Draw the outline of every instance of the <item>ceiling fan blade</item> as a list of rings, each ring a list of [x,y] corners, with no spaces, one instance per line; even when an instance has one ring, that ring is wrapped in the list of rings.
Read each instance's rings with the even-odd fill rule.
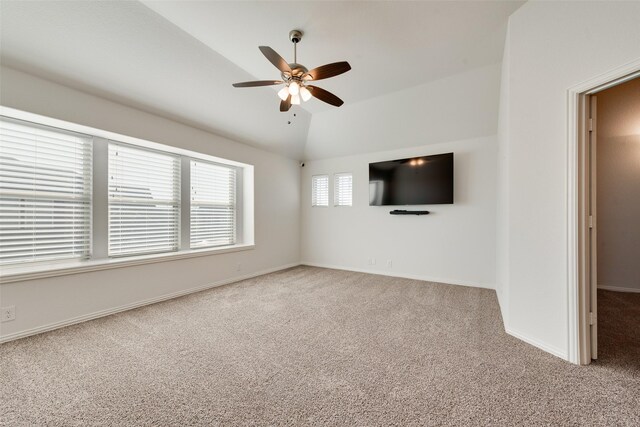
[[[260,50],[267,59],[282,72],[291,73],[291,69],[286,61],[276,52],[271,48],[267,46],[259,46]]]
[[[279,80],[266,80],[262,81],[254,81],[246,82],[234,83],[233,86],[234,87],[240,88],[245,87],[252,87],[267,86],[276,85],[284,83],[283,81]]]
[[[311,79],[315,81],[332,77],[336,76],[351,70],[351,67],[348,62],[342,61],[321,66],[314,69],[305,74],[304,79],[307,80]]]
[[[344,103],[342,100],[335,95],[321,88],[310,85],[305,86],[308,88],[313,96],[322,101],[334,106],[339,107]]]
[[[291,95],[289,95],[286,100],[282,100],[280,104],[280,111],[283,112],[287,112],[291,107]]]

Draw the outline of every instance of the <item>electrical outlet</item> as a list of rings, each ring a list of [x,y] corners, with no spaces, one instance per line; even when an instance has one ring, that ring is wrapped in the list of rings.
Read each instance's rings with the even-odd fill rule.
[[[242,270],[242,266],[241,263],[237,263],[236,266],[236,271],[240,271]]]
[[[374,258],[369,258],[368,260],[368,264],[371,265],[375,265],[376,263],[376,259]]]
[[[6,322],[10,321],[15,320],[15,306],[6,306],[8,307],[4,307],[0,308],[1,316],[1,322]]]
[[[387,260],[387,266],[388,268],[392,268],[392,260],[388,259],[390,260]]]

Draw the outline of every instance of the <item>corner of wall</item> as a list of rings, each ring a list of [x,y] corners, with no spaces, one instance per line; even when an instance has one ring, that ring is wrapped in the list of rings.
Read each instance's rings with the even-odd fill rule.
[[[551,354],[564,360],[569,361],[568,353],[564,350],[558,348],[547,344],[539,340],[532,338],[529,336],[518,331],[505,327],[505,331],[506,333],[539,349]]]
[[[508,217],[508,150],[509,88],[510,71],[509,66],[510,56],[509,52],[510,18],[506,30],[501,72],[498,121],[498,150],[497,157],[498,169],[496,187],[497,185],[496,210],[496,290],[504,326],[508,329],[508,276],[508,227],[507,223]]]

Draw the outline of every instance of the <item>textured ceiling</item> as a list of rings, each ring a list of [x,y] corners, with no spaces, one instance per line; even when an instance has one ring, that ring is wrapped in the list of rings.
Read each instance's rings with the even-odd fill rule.
[[[140,2],[25,2],[1,1],[1,60],[4,65],[170,118],[293,158],[304,158],[311,117],[334,109],[315,99],[284,114],[278,111],[278,99],[273,88],[234,89],[230,83],[247,80],[278,78],[278,72],[259,52],[257,45],[269,45],[292,61],[292,47],[288,39],[289,29],[298,28],[306,32],[298,51],[298,60],[309,68],[340,60],[348,60],[354,69],[345,75],[322,81],[317,84],[335,93],[355,108],[358,103],[501,61],[506,20],[523,2],[237,2],[146,1]]]

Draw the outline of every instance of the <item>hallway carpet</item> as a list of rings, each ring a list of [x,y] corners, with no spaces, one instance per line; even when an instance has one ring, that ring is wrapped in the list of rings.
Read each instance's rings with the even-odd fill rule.
[[[640,356],[638,352],[638,300],[636,296],[603,294],[601,301],[601,360],[587,367],[577,367],[505,334],[495,291],[312,267],[297,267],[5,344],[0,347],[0,424],[9,426],[46,425],[58,426],[313,425],[360,426],[389,425],[617,425],[640,426]],[[625,356],[622,345],[637,353]],[[617,316],[625,309],[636,314]],[[630,339],[623,333],[636,328]]]

